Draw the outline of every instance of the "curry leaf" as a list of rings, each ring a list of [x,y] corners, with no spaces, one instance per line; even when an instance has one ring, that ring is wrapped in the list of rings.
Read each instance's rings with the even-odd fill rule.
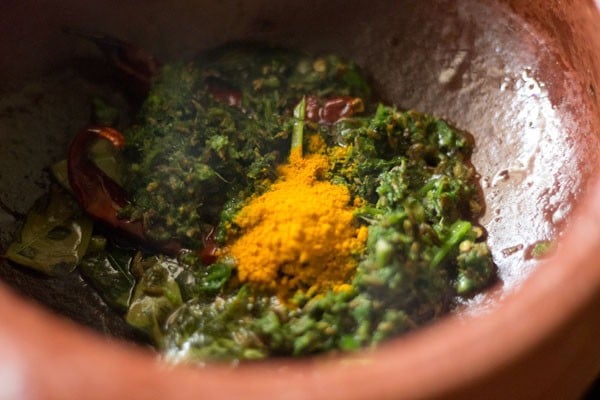
[[[135,282],[134,278],[130,271],[130,266],[133,256],[133,251],[111,245],[106,246],[106,239],[94,237],[93,243],[104,241],[104,245],[95,247],[94,251],[90,250],[83,259],[79,267],[81,273],[98,291],[101,296],[107,304],[121,310],[126,310],[129,305],[129,302]]]
[[[28,214],[25,222],[15,241],[9,245],[6,254],[7,258],[17,263],[34,269],[52,276],[63,275],[72,271],[78,264],[85,253],[90,240],[92,229],[92,222],[81,213],[80,209],[72,197],[62,190],[54,187],[48,196],[45,196],[38,200]]]
[[[162,341],[162,326],[173,311],[181,305],[183,301],[179,286],[171,269],[175,265],[158,257],[154,257],[144,260],[134,260],[138,265],[133,268],[143,270],[143,274],[136,285],[129,309],[126,316],[126,321],[131,325],[145,332],[158,343]]]

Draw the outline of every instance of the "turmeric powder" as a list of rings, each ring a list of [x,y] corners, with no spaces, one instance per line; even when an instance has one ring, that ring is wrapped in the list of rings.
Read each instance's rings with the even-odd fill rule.
[[[230,253],[237,261],[237,270],[240,281],[254,284],[262,288],[275,291],[282,296],[292,294],[297,290],[321,291],[343,287],[353,277],[357,263],[357,257],[363,249],[367,236],[367,227],[356,225],[350,193],[346,187],[321,180],[328,167],[328,160],[324,155],[311,154],[303,158],[296,148],[291,154],[289,163],[278,168],[279,178],[267,192],[249,202],[233,221],[240,227],[241,235],[230,247]]]

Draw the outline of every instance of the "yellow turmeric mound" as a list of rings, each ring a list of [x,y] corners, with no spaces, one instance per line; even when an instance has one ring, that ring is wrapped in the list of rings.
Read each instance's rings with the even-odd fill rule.
[[[350,194],[346,187],[318,179],[328,168],[327,158],[322,155],[313,154],[303,158],[299,151],[292,151],[289,163],[279,168],[278,172],[280,177],[267,192],[249,202],[236,217],[234,223],[240,227],[241,235],[230,247],[230,253],[237,261],[239,281],[253,283],[260,287],[273,290],[283,296],[292,294],[297,290],[319,291],[339,288],[353,276],[357,264],[356,257],[363,249],[368,234],[365,226],[357,227],[354,218],[354,210],[350,204]]]

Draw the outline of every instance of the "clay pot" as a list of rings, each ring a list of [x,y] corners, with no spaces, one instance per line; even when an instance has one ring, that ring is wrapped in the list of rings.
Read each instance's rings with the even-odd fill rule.
[[[600,58],[600,12],[591,0],[423,1],[330,1],[172,2],[95,1],[69,2],[5,1],[0,4],[0,93],[0,141],[0,231],[3,246],[9,240],[19,214],[24,212],[48,184],[42,168],[62,157],[71,136],[85,123],[86,113],[75,111],[56,125],[45,128],[44,109],[55,103],[54,94],[71,88],[69,79],[41,94],[26,84],[30,80],[86,65],[95,77],[103,65],[92,47],[60,32],[64,26],[103,31],[141,45],[164,60],[188,58],[199,51],[230,40],[244,38],[267,40],[312,50],[333,52],[356,59],[371,75],[382,96],[401,107],[418,109],[444,117],[476,136],[477,148],[473,161],[481,176],[487,207],[483,220],[502,282],[453,315],[416,332],[352,356],[262,362],[234,367],[212,365],[203,368],[165,365],[151,351],[116,338],[130,336],[84,284],[59,283],[3,262],[0,276],[0,399],[200,398],[377,399],[484,398],[488,399],[577,398],[600,372],[600,262],[596,252],[600,245]],[[532,258],[531,247],[543,240],[557,241],[557,250],[545,260]],[[112,339],[93,331],[112,331]],[[4,104],[18,97],[23,103]],[[92,330],[71,321],[85,322]]]

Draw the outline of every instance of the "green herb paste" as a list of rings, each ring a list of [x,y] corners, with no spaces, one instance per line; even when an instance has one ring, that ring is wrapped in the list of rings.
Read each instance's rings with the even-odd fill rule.
[[[316,57],[300,52],[257,46],[232,46],[217,50],[195,62],[166,65],[153,85],[135,125],[125,131],[124,172],[119,178],[131,199],[121,211],[121,218],[143,221],[148,235],[158,242],[175,239],[187,248],[174,258],[125,245],[96,229],[79,261],[80,272],[116,310],[122,311],[127,322],[143,331],[168,359],[176,361],[239,360],[353,350],[371,346],[431,321],[452,309],[459,299],[481,292],[495,277],[495,268],[481,228],[475,222],[482,211],[483,203],[475,171],[469,160],[473,145],[471,138],[439,119],[414,111],[402,111],[377,101],[359,67],[335,56]],[[278,168],[287,162],[292,143],[310,153],[310,140],[321,143],[320,153],[329,161],[319,179],[346,187],[356,207],[355,224],[369,229],[364,249],[356,255],[356,269],[342,290],[298,290],[285,297],[238,279],[236,259],[226,252],[228,244],[242,234],[235,221],[243,207],[269,190],[278,178]],[[360,110],[332,121],[316,121],[306,117],[306,98],[321,107],[331,98],[352,97],[362,101]],[[213,230],[216,244],[223,249],[216,261],[208,264],[197,254]]]

